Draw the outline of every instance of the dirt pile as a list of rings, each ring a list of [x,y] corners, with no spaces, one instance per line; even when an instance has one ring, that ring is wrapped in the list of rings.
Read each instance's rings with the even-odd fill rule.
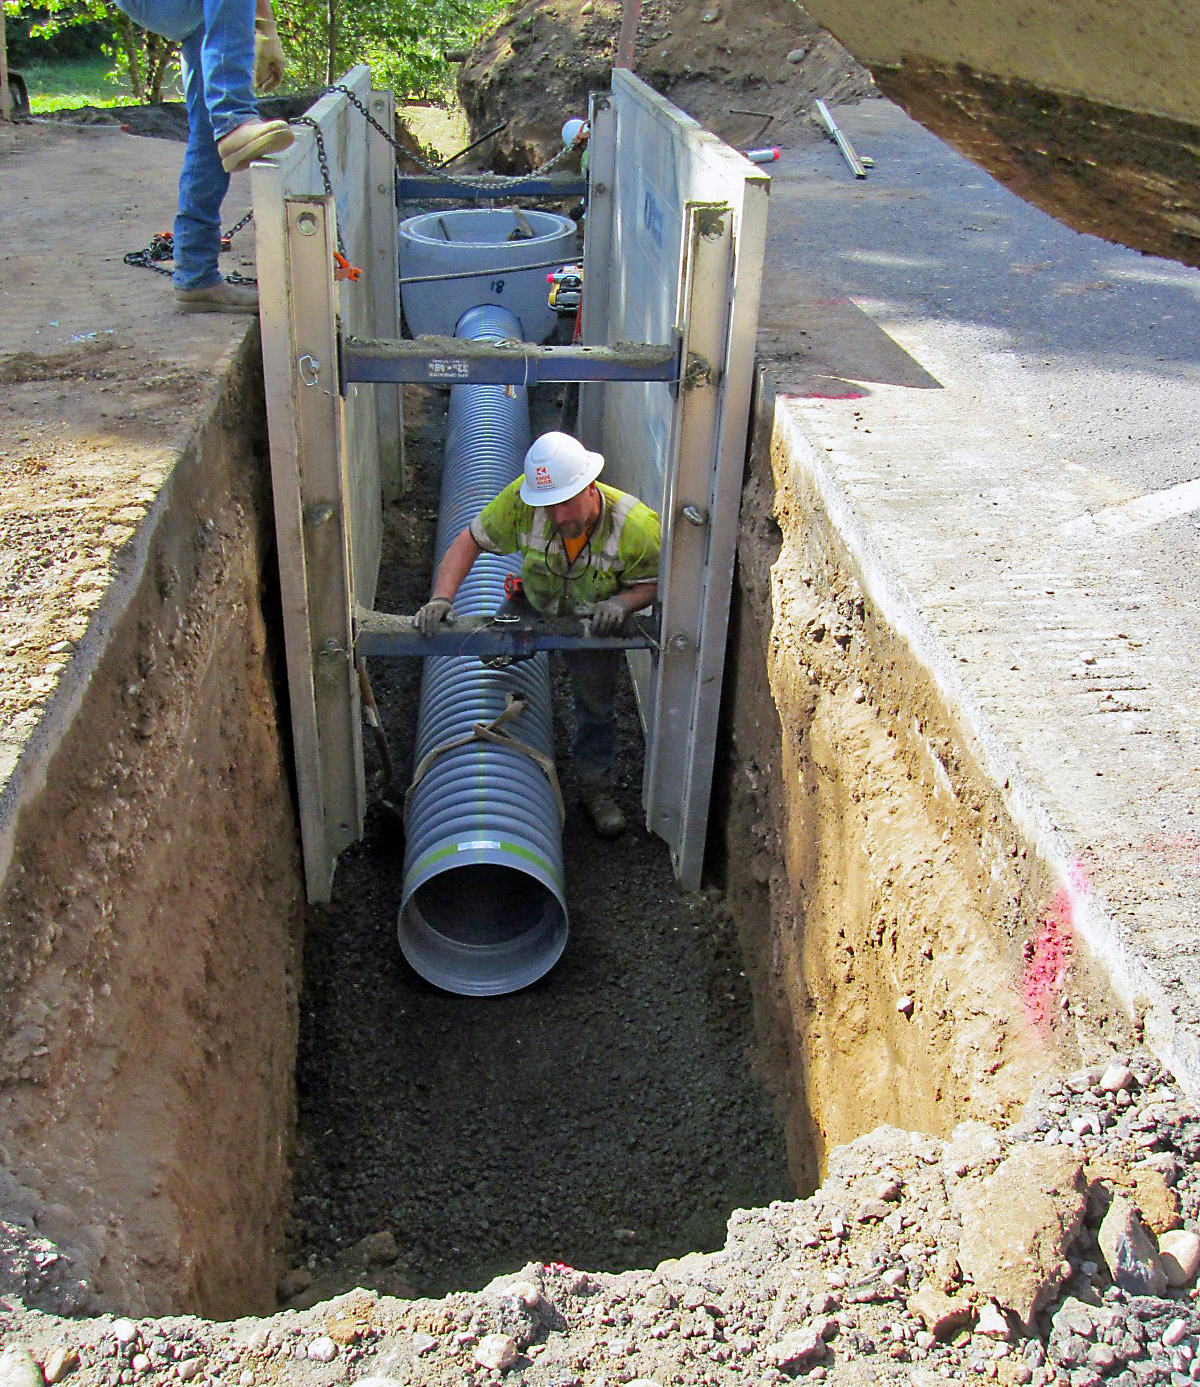
[[[747,24],[726,0],[645,0],[637,43],[635,73],[726,141],[738,147],[816,137],[810,117],[814,101],[851,102],[882,91],[920,122],[1014,191],[1074,229],[1187,264],[1200,266],[1200,134],[1194,126],[979,73],[915,61],[870,72],[793,0],[768,0]],[[562,121],[586,112],[588,91],[608,88],[621,16],[620,0],[524,0],[505,22],[475,48],[459,77],[459,94],[477,135],[507,121],[505,131],[481,151],[504,171],[524,172],[557,150]]]
[[[1025,199],[1075,229],[1192,266],[1200,266],[1200,130],[1184,122],[1113,107],[1013,81],[923,63],[909,63],[877,72],[881,89],[913,117]]]
[[[635,73],[721,137],[736,145],[779,141],[806,124],[815,99],[851,101],[874,92],[871,76],[793,0],[768,0],[756,9],[751,23],[727,0],[644,0],[636,50]],[[508,170],[524,171],[558,148],[562,121],[586,113],[588,92],[608,89],[621,18],[621,0],[524,0],[506,22],[474,48],[459,77],[458,92],[477,134],[507,120],[494,154]]]

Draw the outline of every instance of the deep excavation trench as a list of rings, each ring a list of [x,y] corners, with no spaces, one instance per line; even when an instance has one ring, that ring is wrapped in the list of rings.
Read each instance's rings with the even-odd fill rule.
[[[634,828],[619,841],[598,840],[574,801],[567,751],[567,689],[556,682],[556,746],[567,804],[566,879],[572,929],[565,956],[539,984],[509,996],[478,1000],[445,994],[422,982],[402,960],[394,933],[401,885],[401,840],[394,818],[377,806],[365,841],[340,867],[333,905],[309,916],[302,1001],[295,1209],[298,1259],[318,1276],[300,1303],[363,1280],[429,1295],[478,1285],[533,1258],[611,1271],[722,1245],[730,1210],[793,1195],[783,1144],[755,1054],[750,999],[735,930],[715,891],[684,897],[675,889],[665,846],[640,829],[641,739],[630,688],[622,692],[619,799]],[[379,603],[390,610],[412,611],[428,593],[446,396],[412,390],[406,408],[415,491],[389,521]],[[376,661],[371,676],[401,776],[411,769],[419,662]],[[531,398],[533,432],[558,426],[558,399],[545,389]],[[367,1265],[377,1233],[393,1235],[400,1262],[382,1269]]]
[[[1090,1025],[1086,1001],[1055,1002],[1051,1026],[1032,1028],[1019,1000],[1019,980],[1049,887],[965,753],[923,670],[867,609],[848,562],[761,429],[746,494],[728,708],[711,838],[719,871],[706,891],[688,897],[675,890],[665,847],[640,829],[641,743],[630,689],[624,692],[618,795],[633,829],[616,843],[597,840],[574,803],[569,766],[564,777],[570,941],[563,961],[534,988],[486,1002],[446,995],[420,982],[400,958],[395,939],[402,840],[394,817],[377,805],[365,841],[343,861],[332,906],[309,915],[298,1069],[299,1105],[292,1262],[283,1290],[302,1306],[358,1283],[429,1296],[476,1285],[533,1259],[611,1271],[721,1246],[729,1212],[814,1188],[825,1148],[886,1122],[945,1134],[964,1116],[1002,1123]],[[407,408],[416,488],[389,520],[380,605],[412,611],[427,595],[444,396],[412,390]],[[415,662],[377,662],[372,674],[400,774],[409,766],[419,675]],[[547,390],[533,396],[534,431],[558,425],[557,400]],[[566,767],[566,688],[556,685],[558,761]]]
[[[3,1104],[4,1288],[53,1310],[192,1311],[215,1317],[269,1310],[278,1267],[282,1303],[304,1305],[359,1283],[401,1295],[475,1286],[532,1258],[609,1271],[722,1245],[730,1211],[812,1190],[828,1148],[885,1122],[944,1134],[965,1116],[1000,1121],[1015,1114],[1035,1079],[1090,1053],[1111,1009],[1078,958],[1035,1026],[1021,1004],[1021,985],[1039,965],[1053,882],[1023,845],[917,658],[874,611],[813,487],[770,436],[770,389],[760,390],[759,425],[747,478],[711,839],[712,885],[690,897],[676,891],[664,846],[639,828],[641,748],[631,694],[625,690],[618,796],[634,828],[613,843],[593,838],[564,776],[571,938],[562,962],[526,992],[480,1001],[436,992],[407,969],[395,939],[402,847],[394,817],[375,799],[364,842],[345,855],[332,906],[308,912],[298,1021],[297,1128],[288,1083],[296,1042],[299,867],[276,679],[260,413],[245,385],[225,391],[174,476],[142,575],[71,733],[27,813],[5,886]],[[427,593],[444,399],[413,389],[407,410],[416,486],[389,514],[380,607],[410,612]],[[410,768],[419,670],[399,660],[372,669],[400,777]],[[557,423],[556,400],[541,398],[535,431]],[[41,1239],[52,1239],[73,1261],[46,1261]]]

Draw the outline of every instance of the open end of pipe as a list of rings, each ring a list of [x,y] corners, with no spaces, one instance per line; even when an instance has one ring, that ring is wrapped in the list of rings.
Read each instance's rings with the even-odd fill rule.
[[[399,936],[401,947],[411,966],[430,983],[460,995],[501,995],[527,986],[549,971],[564,951],[568,924],[562,902],[546,885],[527,872],[490,862],[479,862],[438,872],[411,892],[400,915]]]

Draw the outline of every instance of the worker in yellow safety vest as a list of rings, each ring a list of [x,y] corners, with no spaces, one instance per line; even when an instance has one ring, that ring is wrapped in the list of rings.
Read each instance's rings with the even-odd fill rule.
[[[421,634],[430,637],[442,622],[454,622],[453,599],[480,553],[521,554],[523,594],[535,610],[543,616],[589,615],[593,635],[618,633],[628,615],[651,604],[656,598],[661,534],[659,516],[637,498],[598,481],[605,459],[568,434],[550,431],[537,438],[526,454],[523,474],[492,500],[448,546],[434,576],[431,598],[416,612],[415,623]],[[573,687],[576,724],[572,750],[583,805],[600,836],[613,837],[624,831],[625,819],[613,797],[611,780],[616,748],[615,696],[622,652],[618,650],[579,650],[566,654]]]

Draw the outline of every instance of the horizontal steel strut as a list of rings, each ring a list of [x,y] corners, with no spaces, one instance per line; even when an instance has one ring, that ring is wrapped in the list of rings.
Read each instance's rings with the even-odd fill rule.
[[[645,615],[629,617],[620,633],[610,636],[592,636],[586,620],[574,617],[551,618],[521,616],[511,620],[484,615],[462,616],[452,625],[442,625],[433,636],[422,636],[415,628],[413,617],[360,609],[356,613],[355,655],[361,657],[398,656],[526,656],[545,649],[658,649],[659,624],[656,616]]]
[[[455,339],[427,336],[411,339],[363,339],[345,336],[340,343],[342,385],[365,383],[489,384],[531,386],[542,383],[646,381],[679,382],[680,374],[680,343],[648,344],[623,343],[612,346],[543,346],[527,343],[465,343]]]

